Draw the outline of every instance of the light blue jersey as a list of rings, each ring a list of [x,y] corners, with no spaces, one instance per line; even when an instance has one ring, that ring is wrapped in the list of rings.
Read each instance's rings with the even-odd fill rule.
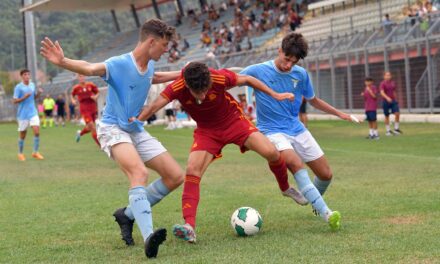
[[[307,99],[312,99],[315,95],[309,76],[304,68],[295,65],[290,72],[282,72],[277,70],[273,60],[262,63],[249,66],[240,72],[240,74],[251,75],[264,83],[275,91],[279,93],[289,92],[294,94],[295,98],[293,102],[288,100],[278,101],[270,96],[255,89],[257,114],[257,125],[261,132],[267,135],[277,133],[283,133],[288,135],[295,136],[305,131],[306,129],[299,119],[299,111],[303,96]]]
[[[106,69],[106,75],[102,78],[109,84],[105,108],[103,113],[102,122],[106,124],[116,124],[123,130],[127,132],[142,132],[144,129],[141,121],[129,122],[128,119],[134,116],[138,116],[143,107],[151,87],[154,71],[154,60],[149,60],[148,65],[147,72],[140,72],[132,53],[128,53],[119,56],[113,57],[105,61]]]
[[[27,86],[22,82],[15,86],[13,98],[15,99],[19,99],[24,97],[27,92],[31,94],[28,98],[18,104],[17,119],[20,120],[30,120],[30,119],[38,114],[35,104],[35,96],[36,94],[35,87],[34,83],[30,82]]]

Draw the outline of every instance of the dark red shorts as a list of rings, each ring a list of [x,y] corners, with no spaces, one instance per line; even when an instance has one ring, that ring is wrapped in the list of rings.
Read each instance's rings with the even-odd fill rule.
[[[92,122],[94,123],[97,117],[97,113],[95,112],[81,112],[81,115],[84,120],[84,121],[86,124]]]
[[[224,146],[231,143],[235,144],[239,146],[242,153],[243,153],[247,150],[244,145],[245,142],[250,135],[251,134],[259,131],[254,124],[244,117],[239,120],[235,121],[228,126],[222,129],[215,129],[199,128],[195,129],[194,134],[194,141],[190,151],[199,151],[201,150],[206,151],[212,154],[217,158],[221,157],[221,151]]]

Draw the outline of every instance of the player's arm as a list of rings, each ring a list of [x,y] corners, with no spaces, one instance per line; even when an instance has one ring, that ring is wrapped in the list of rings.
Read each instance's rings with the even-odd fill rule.
[[[171,71],[169,72],[155,72],[154,74],[152,83],[154,84],[163,83],[171,81],[173,81],[179,77],[181,73],[180,71]]]
[[[90,97],[95,101],[97,101],[97,100],[99,96],[99,90],[97,86],[93,84],[92,83],[93,87],[93,93],[95,94]]]
[[[383,89],[381,89],[380,92],[381,96],[388,102],[391,103],[392,99],[391,101],[391,98],[386,95]]]
[[[143,108],[142,112],[141,112],[137,118],[135,117],[130,119],[129,121],[133,121],[136,119],[140,120],[141,121],[145,121],[147,120],[155,113],[160,109],[164,107],[165,105],[169,103],[169,99],[165,97],[162,95],[159,96],[159,97],[150,104]]]
[[[47,37],[41,42],[40,53],[45,59],[58,66],[65,69],[81,74],[88,76],[102,76],[106,75],[106,68],[104,63],[90,63],[86,61],[80,60],[76,60],[70,59],[65,57],[63,50],[58,41],[53,42]]]
[[[25,100],[31,96],[31,93],[26,93],[23,97],[19,98],[13,98],[12,101],[15,105],[16,104],[20,103]]]
[[[293,99],[294,101],[294,94],[290,93],[278,93],[273,90],[257,79],[251,76],[237,74],[237,86],[241,86],[245,85],[253,87],[255,89],[265,93],[279,101],[287,99],[292,101]]]
[[[376,98],[377,97],[375,93],[369,88],[367,88],[368,93],[374,98]]]
[[[316,97],[311,98],[313,99],[308,100],[308,101],[313,107],[326,113],[334,115],[342,119],[347,121],[359,123],[358,119],[352,115],[347,114],[341,111],[340,111],[324,101]]]

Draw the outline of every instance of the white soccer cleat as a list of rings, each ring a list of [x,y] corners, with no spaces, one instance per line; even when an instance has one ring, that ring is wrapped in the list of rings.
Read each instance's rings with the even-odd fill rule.
[[[289,197],[293,199],[297,204],[304,206],[308,204],[309,203],[307,199],[299,192],[295,189],[295,188],[291,187],[290,188],[283,192],[282,193],[283,196]]]
[[[352,115],[350,115],[351,121],[356,123],[360,123],[360,121],[356,116]]]

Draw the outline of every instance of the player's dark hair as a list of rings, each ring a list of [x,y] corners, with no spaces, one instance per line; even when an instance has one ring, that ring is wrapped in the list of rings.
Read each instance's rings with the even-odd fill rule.
[[[139,37],[140,41],[144,41],[148,36],[152,35],[156,37],[163,38],[167,39],[168,40],[172,39],[175,33],[175,28],[171,26],[168,26],[166,23],[159,19],[148,19],[142,26],[140,30],[140,35]]]
[[[31,72],[27,69],[22,69],[20,72],[20,76],[21,76],[26,73],[27,73]]]
[[[369,77],[366,77],[365,80],[367,82],[373,82],[374,81],[373,78]]]
[[[199,62],[190,62],[185,68],[183,74],[186,85],[193,91],[197,93],[205,90],[209,87],[210,81],[210,72],[208,67],[206,64]]]
[[[296,33],[290,33],[284,37],[282,41],[281,48],[284,54],[289,57],[291,56],[295,56],[299,61],[299,59],[303,59],[307,56],[308,50],[308,44],[304,37],[300,34]]]

